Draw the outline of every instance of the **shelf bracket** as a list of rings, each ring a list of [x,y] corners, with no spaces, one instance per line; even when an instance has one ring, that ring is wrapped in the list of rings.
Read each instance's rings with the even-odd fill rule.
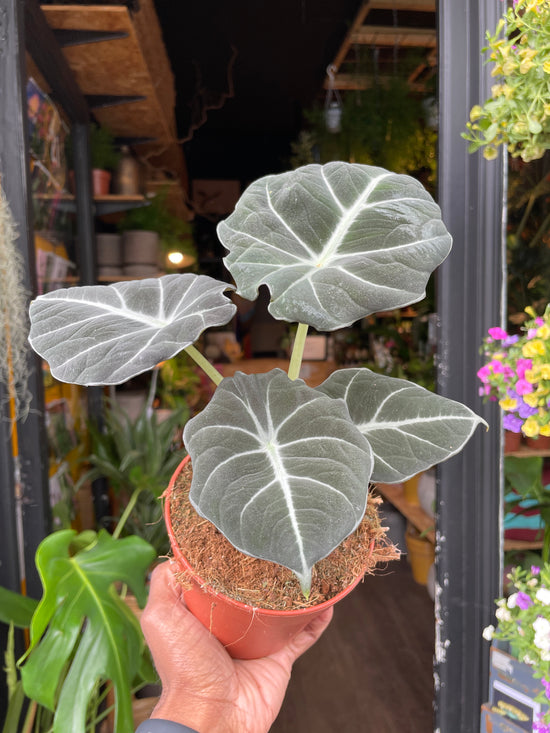
[[[89,30],[67,29],[53,29],[54,35],[60,47],[64,48],[69,46],[84,45],[92,43],[116,40],[122,39],[128,37],[128,33],[124,31],[101,31]]]
[[[104,108],[143,100],[147,98],[142,95],[86,95],[86,99],[90,108],[93,109]]]

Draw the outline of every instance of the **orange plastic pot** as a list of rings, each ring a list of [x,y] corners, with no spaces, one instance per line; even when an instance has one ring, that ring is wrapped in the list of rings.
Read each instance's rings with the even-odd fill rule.
[[[349,594],[362,578],[358,577],[351,585],[329,600],[310,608],[282,611],[258,608],[242,603],[214,590],[200,577],[194,571],[185,558],[175,539],[170,516],[170,497],[179,474],[189,460],[188,455],[175,472],[165,493],[164,516],[174,558],[189,580],[191,587],[184,592],[184,600],[191,613],[222,643],[233,658],[244,659],[260,658],[273,653],[285,646],[289,641],[317,616]]]

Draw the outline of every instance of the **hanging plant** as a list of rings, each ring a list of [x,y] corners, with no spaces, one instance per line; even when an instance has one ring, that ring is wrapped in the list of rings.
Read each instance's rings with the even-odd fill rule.
[[[470,112],[470,120],[462,137],[470,142],[469,152],[483,148],[483,156],[489,160],[497,157],[499,145],[506,145],[509,153],[514,157],[520,157],[526,162],[540,158],[550,146],[550,102],[549,97],[550,61],[550,0],[515,0],[512,6],[501,17],[493,34],[486,32],[488,44],[482,51],[490,51],[489,61],[493,64],[491,75],[497,79],[491,90],[491,97],[482,105],[475,105]]]
[[[26,417],[32,397],[27,383],[28,371],[27,357],[28,353],[28,318],[27,313],[28,295],[24,282],[24,263],[23,258],[16,245],[18,235],[8,203],[0,186],[0,363],[0,383],[4,386],[10,406],[11,419],[15,422],[22,420]]]
[[[369,89],[348,94],[342,97],[341,131],[336,134],[326,129],[325,108],[318,106],[306,113],[307,126],[312,151],[317,154],[317,161],[323,163],[340,160],[379,166],[400,173],[415,173],[423,168],[426,174],[425,184],[435,183],[437,133],[424,124],[425,114],[420,96],[412,94],[406,81],[397,77],[384,84],[375,84]],[[301,161],[304,157],[303,143],[309,139],[302,136],[300,143]]]

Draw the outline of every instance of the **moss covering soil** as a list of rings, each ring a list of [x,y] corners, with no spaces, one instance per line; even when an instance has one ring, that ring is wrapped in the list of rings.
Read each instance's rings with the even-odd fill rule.
[[[196,574],[215,591],[254,607],[280,610],[305,608],[317,605],[332,598],[352,583],[357,577],[373,573],[378,569],[385,569],[389,561],[400,558],[399,550],[388,541],[385,528],[381,526],[378,510],[381,499],[370,493],[366,513],[358,528],[329,555],[313,567],[311,592],[308,599],[304,597],[296,576],[288,569],[272,562],[253,558],[235,549],[214,525],[198,515],[191,505],[188,497],[192,474],[191,464],[187,463],[180,472],[170,497],[170,515],[173,531],[182,553]],[[189,583],[187,572],[181,572],[178,578],[184,586]]]

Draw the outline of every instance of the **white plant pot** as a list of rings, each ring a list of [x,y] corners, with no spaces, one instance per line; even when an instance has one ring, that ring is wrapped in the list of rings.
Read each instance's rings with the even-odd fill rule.
[[[98,267],[120,267],[122,263],[122,239],[120,234],[101,233],[96,235],[96,254]]]
[[[123,259],[125,267],[140,264],[154,266],[158,269],[159,249],[159,237],[158,233],[150,231],[134,230],[124,231],[122,238],[123,246]]]

